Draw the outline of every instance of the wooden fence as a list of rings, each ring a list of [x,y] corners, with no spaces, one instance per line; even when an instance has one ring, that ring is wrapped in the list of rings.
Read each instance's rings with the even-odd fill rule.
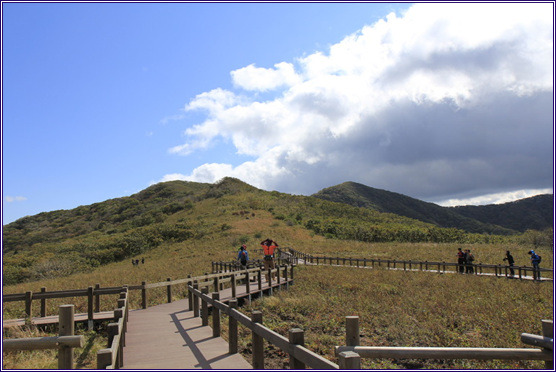
[[[193,303],[194,316],[202,316],[203,325],[208,325],[208,305],[212,305],[212,319],[213,337],[219,337],[221,332],[220,321],[221,313],[228,315],[229,324],[228,329],[229,354],[238,353],[238,322],[252,331],[252,363],[253,369],[264,369],[264,339],[290,355],[290,369],[304,369],[306,365],[314,369],[339,369],[338,365],[304,347],[304,335],[301,329],[291,329],[287,338],[263,326],[262,313],[254,310],[250,318],[237,310],[237,300],[231,299],[228,305],[220,301],[218,292],[214,292],[209,296],[206,290],[202,291],[193,286],[189,285],[188,290]],[[198,305],[201,300],[201,306]]]
[[[106,349],[102,349],[97,352],[97,369],[120,369],[123,365],[123,349],[125,345],[125,336],[127,329],[127,325],[129,312],[128,295],[127,289],[125,289],[120,294],[120,299],[118,299],[118,306],[114,313],[115,322],[108,324],[108,344]]]
[[[203,283],[212,282],[222,287],[227,283],[233,286],[240,280],[245,279],[245,269],[240,276],[235,272],[227,272],[210,274],[206,273],[200,276],[192,277],[188,274],[187,278],[174,280],[170,278],[163,282],[151,283],[144,281],[139,285],[127,285],[115,287],[105,287],[101,288],[99,283],[94,287],[91,286],[86,289],[76,289],[47,292],[45,287],[41,288],[41,292],[35,292],[29,291],[25,293],[9,294],[3,294],[2,299],[4,303],[8,302],[25,301],[25,316],[30,317],[32,313],[32,305],[34,300],[40,300],[40,317],[47,317],[47,312],[46,299],[74,297],[88,297],[87,316],[91,327],[94,316],[94,313],[100,313],[100,296],[118,294],[124,291],[141,291],[141,305],[143,309],[147,308],[148,290],[156,288],[166,287],[167,297],[167,303],[172,302],[173,291],[173,287],[181,284],[185,285],[196,282]],[[290,275],[293,279],[293,270],[294,266],[285,266],[279,265],[282,269],[283,275]],[[257,266],[246,271],[250,274],[254,275],[261,270],[261,267]]]
[[[543,347],[542,349],[522,348],[463,348],[452,347],[448,348],[440,347],[383,347],[359,346],[359,316],[346,317],[346,346],[335,346],[335,353],[340,359],[340,369],[361,369],[361,358],[417,359],[467,359],[490,360],[500,359],[509,360],[540,360],[545,361],[545,368],[553,370],[554,355],[553,350],[553,320],[542,320],[543,336],[522,333],[521,338],[525,344]]]
[[[9,302],[24,301],[25,303],[25,313],[26,317],[32,317],[32,300],[40,300],[40,317],[47,317],[47,305],[46,300],[49,299],[75,297],[88,297],[88,314],[87,319],[89,322],[89,327],[92,327],[93,314],[100,312],[100,295],[112,295],[120,293],[125,287],[107,287],[101,288],[99,283],[94,287],[91,286],[86,289],[77,289],[54,291],[46,291],[46,287],[42,287],[40,292],[35,292],[29,291],[24,293],[12,294],[3,294],[2,299],[3,303]]]
[[[402,260],[371,259],[363,258],[315,256],[300,252],[291,248],[287,248],[287,252],[293,257],[290,261],[296,264],[302,262],[306,264],[319,265],[325,265],[348,266],[392,269],[410,271],[425,271],[442,273],[451,272],[457,272],[461,265],[457,263]],[[463,265],[464,267],[469,266],[473,269],[473,274],[478,275],[492,275],[498,277],[510,277],[510,266],[478,263],[480,264]],[[526,277],[528,272],[532,276],[534,271],[534,267],[520,266],[513,266],[514,272],[517,273],[516,278],[522,279]],[[539,273],[550,273],[549,280],[553,280],[553,269],[540,268]]]
[[[264,261],[261,259],[254,259],[252,258],[248,261],[246,266],[242,266],[237,260],[226,261],[216,262],[212,262],[212,273],[223,272],[228,272],[241,270],[246,268],[250,269],[253,268],[264,267]],[[289,248],[276,248],[275,263],[277,265],[295,265],[297,260],[289,253]],[[258,249],[253,252],[257,252],[259,257],[262,257],[262,249]]]
[[[85,338],[81,335],[74,335],[74,305],[63,305],[59,307],[59,336],[55,337],[39,337],[35,338],[3,339],[3,352],[9,351],[22,350],[58,349],[58,369],[74,369],[74,355],[73,348],[78,347],[83,347]]]

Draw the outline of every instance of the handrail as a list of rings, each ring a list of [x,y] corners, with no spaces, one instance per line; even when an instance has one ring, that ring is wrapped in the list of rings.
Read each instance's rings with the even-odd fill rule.
[[[109,335],[108,342],[108,348],[97,351],[97,369],[120,369],[123,365],[123,349],[125,345],[125,336],[127,329],[127,325],[129,313],[128,292],[127,287],[124,291],[120,293],[120,298],[118,301],[118,308],[114,312],[114,317],[117,321],[108,325],[108,331]]]
[[[549,352],[539,349],[517,348],[484,348],[462,347],[408,347],[366,346],[342,346],[334,348],[337,356],[340,352],[350,351],[355,352],[363,358],[415,359],[466,359],[489,360],[495,359],[508,360],[541,360],[545,361],[553,359],[553,354]]]
[[[335,355],[339,357],[341,369],[361,369],[361,358],[415,359],[465,359],[488,360],[498,359],[505,360],[538,360],[545,361],[546,369],[553,369],[553,320],[543,320],[543,336],[532,335],[527,333],[522,333],[521,337],[523,343],[542,347],[542,349],[518,348],[484,348],[462,347],[400,347],[378,346],[359,346],[359,316],[348,316],[346,320],[346,340],[347,346],[335,346]]]
[[[74,335],[74,305],[61,305],[59,308],[59,335],[52,337],[41,337],[13,339],[3,339],[2,346],[3,351],[24,350],[58,349],[58,369],[73,369],[74,365],[74,357],[73,348],[78,347],[83,347],[84,343],[84,335]]]
[[[292,343],[289,339],[273,331],[259,323],[254,321],[234,308],[203,293],[199,290],[188,284],[188,290],[191,295],[200,299],[205,303],[210,305],[226,314],[232,319],[240,323],[249,329],[255,334],[266,340],[290,355],[290,358],[293,358],[309,366],[314,369],[339,369],[338,365],[315,353],[305,348],[304,346]],[[253,347],[254,351],[258,347],[254,345]]]
[[[460,264],[452,262],[426,261],[400,260],[341,257],[315,256],[301,252],[291,248],[287,248],[290,254],[298,259],[302,259],[305,264],[327,265],[327,260],[329,265],[351,266],[360,266],[360,264],[365,267],[369,263],[373,265],[377,264],[381,267],[381,264],[386,264],[389,270],[392,266],[396,269],[396,265],[403,265],[404,270],[408,270],[407,264],[409,266],[409,270],[446,272],[446,267],[472,267],[474,274],[483,274],[483,269],[495,269],[495,276],[508,276],[507,270],[511,268],[518,272],[518,277],[522,279],[522,270],[526,275],[527,271],[532,273],[536,269],[530,266],[509,266],[493,264]],[[544,268],[539,268],[537,272],[548,272],[552,273],[554,269]],[[350,265],[345,265],[348,260]],[[503,269],[506,272],[502,273]],[[552,280],[554,278],[547,278]]]
[[[31,317],[33,300],[41,300],[41,306],[40,317],[46,317],[46,299],[62,298],[67,297],[83,297],[88,296],[88,308],[92,310],[94,301],[94,312],[100,312],[99,296],[117,294],[126,288],[126,290],[141,290],[144,294],[147,289],[163,287],[170,287],[173,285],[184,284],[197,281],[201,283],[218,278],[222,282],[227,282],[231,280],[231,276],[238,273],[229,272],[227,273],[215,273],[196,276],[187,278],[147,284],[146,281],[139,285],[108,287],[100,287],[100,283],[93,287],[86,289],[76,289],[52,291],[48,291],[43,287],[41,292],[35,292],[29,291],[25,293],[3,294],[2,297],[3,302],[10,302],[25,301],[25,312],[26,316]],[[258,268],[247,269],[249,273],[256,272]],[[91,311],[89,315],[89,321],[93,320]],[[146,308],[146,303],[144,303],[142,308]],[[145,294],[142,298],[146,298]]]

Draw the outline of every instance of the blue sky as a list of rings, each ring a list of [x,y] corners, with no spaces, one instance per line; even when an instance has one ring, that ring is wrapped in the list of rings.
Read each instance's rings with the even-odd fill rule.
[[[354,181],[443,204],[500,202],[552,190],[552,133],[553,117],[552,4],[514,5],[459,5],[363,3],[315,4],[222,4],[2,3],[2,146],[3,224],[40,212],[70,208],[133,194],[156,182],[178,179],[212,183],[225,176],[234,176],[260,188],[298,194],[308,194],[347,181]]]

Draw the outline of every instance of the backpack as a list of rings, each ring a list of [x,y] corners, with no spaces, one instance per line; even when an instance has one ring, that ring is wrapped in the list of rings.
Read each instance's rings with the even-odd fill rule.
[[[538,259],[539,264],[540,263],[542,259],[543,258],[539,255],[537,255]]]

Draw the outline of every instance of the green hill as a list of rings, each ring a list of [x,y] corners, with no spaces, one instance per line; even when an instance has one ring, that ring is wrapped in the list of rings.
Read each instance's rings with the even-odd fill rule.
[[[442,227],[448,227],[459,228],[469,232],[480,233],[507,234],[514,233],[508,229],[505,229],[499,226],[487,225],[471,218],[465,217],[450,209],[439,206],[433,203],[429,203],[400,194],[384,190],[373,188],[360,184],[352,182],[347,182],[336,186],[324,189],[312,196],[325,200],[340,202],[355,206],[387,213],[391,213],[415,219]]]
[[[438,227],[437,220],[419,221],[420,216],[437,214],[439,219],[450,211],[429,203],[423,203],[397,194],[382,192],[381,203],[400,208],[363,208],[346,204],[349,199],[344,192],[340,203],[309,196],[298,196],[260,190],[236,179],[226,178],[217,183],[211,184],[177,181],[156,184],[136,194],[73,209],[42,213],[20,219],[3,227],[3,285],[60,277],[93,270],[97,267],[139,256],[158,248],[172,249],[175,245],[218,246],[234,246],[250,240],[252,244],[267,234],[276,236],[275,226],[283,226],[281,238],[303,245],[311,233],[328,238],[366,242],[432,242],[436,243],[451,242],[465,243],[502,241],[499,235],[483,235],[466,233],[462,229]],[[361,190],[368,190],[354,184],[345,184],[344,190],[352,190],[351,196],[365,202],[370,199],[369,194],[361,194]],[[402,206],[414,202],[416,213],[408,217],[402,215]],[[239,219],[244,219],[250,223],[240,235],[235,229]],[[452,212],[453,217],[480,226],[479,222]],[[489,233],[508,233],[502,228],[490,228]],[[303,238],[293,238],[303,232]]]
[[[322,190],[312,196],[320,199],[344,203],[355,206],[387,213],[392,213],[433,224],[440,227],[461,229],[473,233],[504,234],[513,234],[531,229],[541,230],[552,227],[552,195],[545,195],[504,204],[472,207],[442,207],[432,203],[426,202],[400,194],[384,190],[377,189],[353,182],[348,182]]]
[[[546,194],[497,205],[473,206],[466,206],[452,207],[451,209],[463,216],[474,219],[480,222],[494,224],[522,232],[529,230],[542,230],[553,227],[554,220],[553,213],[553,205],[554,199],[553,194]]]

